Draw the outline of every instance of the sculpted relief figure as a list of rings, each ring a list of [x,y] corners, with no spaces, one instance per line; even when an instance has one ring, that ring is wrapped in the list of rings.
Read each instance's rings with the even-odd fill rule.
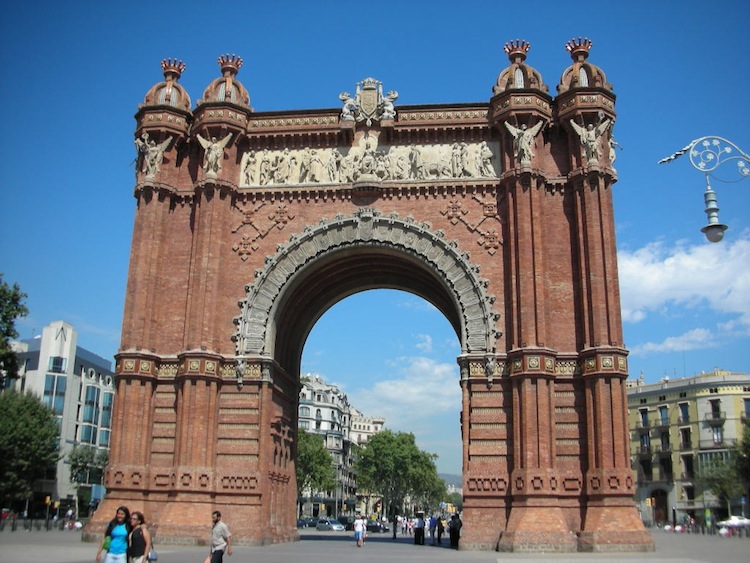
[[[354,121],[355,119],[354,113],[357,108],[356,100],[347,92],[343,92],[339,94],[339,98],[344,104],[342,109],[341,118],[342,121]]]
[[[242,178],[241,185],[248,186],[254,184],[254,178],[255,166],[256,160],[255,151],[251,150],[243,156],[242,172]]]
[[[271,179],[270,160],[269,152],[267,149],[262,152],[261,159],[259,170],[259,185],[263,186],[269,183]]]
[[[163,142],[158,144],[153,140],[149,139],[148,133],[144,133],[141,138],[135,140],[136,147],[141,158],[141,172],[145,174],[146,178],[154,178],[159,171],[163,159],[163,155],[173,138],[172,136],[167,137]]]
[[[479,164],[479,172],[482,177],[495,177],[496,175],[494,168],[491,161],[493,157],[493,154],[486,141],[483,141],[477,149],[477,161]]]
[[[593,124],[584,127],[570,120],[570,124],[578,135],[580,143],[584,150],[584,156],[586,163],[596,164],[600,156],[600,139],[603,134],[610,125],[610,119],[599,121],[599,123],[595,128]]]
[[[283,151],[281,155],[276,158],[274,163],[270,169],[274,182],[275,183],[282,184],[287,183],[291,175],[292,166],[296,163],[296,159],[292,156],[291,157],[288,148]]]
[[[394,102],[398,97],[398,93],[395,91],[389,91],[383,98],[381,109],[381,115],[383,120],[391,120],[395,119],[396,113],[394,106]]]
[[[266,149],[246,152],[242,157],[238,181],[241,187],[298,184],[334,184],[376,179],[382,181],[418,181],[430,179],[463,179],[497,177],[493,160],[497,152],[496,145],[490,142],[458,142],[442,144],[408,145],[385,145],[379,148],[375,139],[364,137],[360,143],[348,148],[339,147]]]
[[[232,133],[230,133],[220,141],[213,136],[210,141],[204,138],[199,134],[195,135],[205,152],[204,157],[204,164],[203,166],[206,176],[213,177],[217,176],[221,168],[224,153],[224,149],[232,138]]]
[[[534,126],[529,129],[525,124],[518,128],[512,125],[508,122],[505,122],[505,126],[514,138],[514,155],[517,163],[523,166],[530,165],[534,154],[534,139],[541,129],[544,122],[540,120]]]

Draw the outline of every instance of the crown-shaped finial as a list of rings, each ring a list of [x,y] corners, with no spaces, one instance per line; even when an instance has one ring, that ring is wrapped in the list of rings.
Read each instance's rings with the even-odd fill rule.
[[[573,60],[585,60],[588,56],[593,43],[587,38],[582,38],[570,39],[566,44],[566,50],[570,53]]]
[[[236,75],[239,69],[243,64],[243,61],[241,57],[234,55],[225,54],[218,57],[218,62],[222,71],[222,73],[229,72]]]
[[[180,77],[182,72],[184,71],[186,67],[185,63],[177,59],[168,58],[162,60],[161,65],[165,78],[171,77],[176,79]]]
[[[523,62],[526,58],[526,54],[531,46],[526,40],[515,39],[505,43],[504,50],[509,57],[510,62]]]

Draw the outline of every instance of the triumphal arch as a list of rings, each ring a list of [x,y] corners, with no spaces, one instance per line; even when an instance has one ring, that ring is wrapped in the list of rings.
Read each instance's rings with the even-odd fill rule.
[[[396,288],[417,294],[435,305],[451,323],[461,344],[457,384],[462,388],[463,484],[464,504],[461,549],[588,551],[653,549],[634,506],[626,410],[627,351],[623,345],[613,212],[615,95],[603,71],[589,61],[591,42],[578,38],[565,45],[573,62],[563,71],[554,96],[540,74],[526,62],[529,43],[517,40],[504,45],[510,62],[488,86],[487,102],[432,105],[397,105],[397,87],[368,77],[333,99],[332,109],[255,112],[237,75],[243,61],[235,56],[220,56],[221,75],[210,83],[195,106],[178,80],[185,66],[178,60],[162,61],[164,80],[151,87],[137,111],[135,137],[139,155],[135,188],[136,210],[121,346],[116,359],[116,397],[106,498],[86,530],[99,531],[121,503],[145,512],[160,542],[205,540],[211,510],[220,509],[232,526],[237,544],[296,540],[295,436],[302,346],[317,319],[334,303],[363,289]]]

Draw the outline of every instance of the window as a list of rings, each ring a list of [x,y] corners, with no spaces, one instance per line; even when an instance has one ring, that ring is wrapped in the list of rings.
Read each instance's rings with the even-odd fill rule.
[[[687,423],[690,421],[689,410],[689,404],[687,403],[681,403],[679,404],[680,414],[680,422],[683,423]]]
[[[723,442],[723,428],[720,426],[714,426],[712,429],[713,439],[714,445],[721,445]]]
[[[750,418],[750,399],[744,399],[744,409],[743,418]]]
[[[661,425],[668,425],[669,423],[668,407],[666,406],[660,406],[658,409],[659,413],[659,417]]]
[[[45,381],[45,387],[43,397],[43,402],[57,415],[62,415],[64,408],[64,401],[67,381],[67,377],[63,375],[58,376],[47,374]]]
[[[101,426],[104,428],[111,428],[111,423],[112,407],[114,394],[105,392],[103,395],[102,407]]]
[[[303,420],[301,421],[300,422],[300,427],[303,429],[308,430],[310,426],[308,420]]]
[[[110,430],[104,429],[103,429],[99,431],[99,445],[103,447],[109,447],[110,439]]]
[[[93,386],[87,386],[86,388],[83,418],[83,422],[98,424],[99,420],[99,408],[100,388]]]
[[[81,433],[80,442],[87,444],[94,444],[96,440],[96,430],[94,426],[90,425],[82,425],[81,429]]]
[[[681,442],[681,449],[689,449],[692,447],[691,438],[691,428],[684,428],[680,430]]]
[[[648,413],[648,409],[641,409],[639,412],[641,420],[641,426],[645,428],[649,428]]]
[[[645,433],[640,436],[640,439],[641,451],[645,452],[649,451],[650,447],[650,438],[649,434]]]
[[[309,407],[304,406],[300,408],[300,416],[305,417],[309,417],[310,415],[310,411]]]
[[[524,88],[524,76],[522,71],[520,67],[515,68],[514,77],[514,82],[515,88]]]
[[[589,84],[588,75],[585,68],[582,65],[579,70],[579,82],[578,86],[581,87],[588,87]]]
[[[49,358],[49,369],[48,371],[56,373],[65,373],[66,363],[66,358],[53,356]]]

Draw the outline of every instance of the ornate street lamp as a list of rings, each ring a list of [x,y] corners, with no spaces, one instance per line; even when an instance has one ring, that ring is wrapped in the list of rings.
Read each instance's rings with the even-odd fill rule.
[[[706,136],[695,140],[679,151],[659,161],[659,164],[669,163],[689,151],[690,161],[693,167],[705,174],[706,184],[706,189],[704,193],[705,211],[708,217],[708,224],[701,229],[709,241],[715,243],[722,240],[727,226],[719,222],[716,192],[711,187],[709,178],[712,172],[727,161],[736,161],[740,177],[738,181],[750,176],[750,157],[731,141],[715,136]]]

